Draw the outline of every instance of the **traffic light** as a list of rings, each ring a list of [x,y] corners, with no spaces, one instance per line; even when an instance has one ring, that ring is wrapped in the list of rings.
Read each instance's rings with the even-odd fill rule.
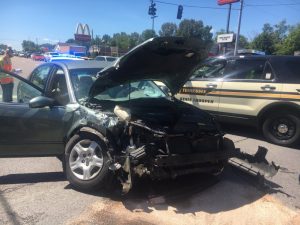
[[[179,5],[178,8],[177,15],[177,19],[181,19],[182,17],[183,10],[183,6],[181,5]]]
[[[157,15],[156,14],[157,9],[155,8],[156,4],[154,2],[153,4],[153,16]]]
[[[150,7],[149,5],[148,13],[149,15],[154,16],[156,15],[156,10],[158,9],[155,8],[156,4],[155,3],[151,3]]]

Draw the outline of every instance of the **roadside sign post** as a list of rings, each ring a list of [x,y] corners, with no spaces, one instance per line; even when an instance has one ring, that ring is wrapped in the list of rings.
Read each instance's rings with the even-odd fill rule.
[[[242,12],[243,8],[243,4],[244,0],[241,0],[240,7],[239,20],[238,27],[238,31],[236,37],[234,52],[234,56],[236,56],[238,46],[239,42],[240,28],[241,24]]]
[[[230,2],[228,12],[227,22],[226,31],[227,35],[229,32],[230,19],[231,15],[231,8],[232,4]],[[224,49],[224,55],[226,53],[227,45],[227,44],[226,42]]]
[[[217,1],[218,5],[222,6],[223,5],[229,4],[228,12],[227,23],[226,30],[226,34],[229,34],[229,27],[230,23],[231,11],[232,3],[236,3],[240,1],[241,0],[219,0]],[[224,43],[223,52],[224,55],[226,52],[226,50],[228,46],[227,42],[221,42]],[[221,44],[219,47],[220,50],[221,46]]]

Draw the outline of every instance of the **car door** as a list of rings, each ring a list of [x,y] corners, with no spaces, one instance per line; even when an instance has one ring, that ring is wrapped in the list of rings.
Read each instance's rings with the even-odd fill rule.
[[[270,59],[270,62],[280,80],[281,83],[283,83],[282,92],[282,100],[291,101],[299,105],[300,95],[300,57],[288,56],[284,56],[280,57],[274,57]]]
[[[251,121],[251,119],[255,118],[263,107],[273,102],[280,100],[282,88],[282,83],[277,82],[276,75],[266,57],[241,57],[237,58],[228,59],[225,71],[224,72],[224,78],[221,90],[217,93],[220,97],[219,112],[220,119],[232,118],[236,117],[237,118]]]
[[[35,97],[42,96],[44,93],[43,88],[32,84],[24,79],[16,75],[13,75],[14,79],[13,100],[12,102],[4,102],[2,97],[4,89],[1,89],[0,94],[0,145],[0,156],[6,156],[10,157],[17,156],[46,156],[62,154],[64,150],[63,138],[65,133],[65,126],[67,122],[65,109],[58,107],[30,108],[29,104],[29,100]],[[44,73],[40,74],[36,72],[35,77],[44,78],[39,81],[47,80]],[[12,74],[5,74],[8,76],[12,76]]]
[[[205,110],[209,111],[213,114],[217,113],[219,105],[219,101],[220,97],[214,93],[221,88],[222,84],[222,78],[225,67],[226,61],[223,59],[211,59],[206,62],[197,69],[191,79],[187,82],[176,96],[179,99],[186,102]]]

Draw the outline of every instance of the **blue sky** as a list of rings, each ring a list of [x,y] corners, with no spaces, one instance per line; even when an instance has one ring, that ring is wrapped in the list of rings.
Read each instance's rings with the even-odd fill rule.
[[[143,30],[151,28],[151,17],[147,14],[150,0],[41,0],[1,0],[0,27],[0,43],[8,44],[17,49],[21,49],[21,44],[22,40],[31,40],[39,43],[64,41],[73,37],[77,23],[87,23],[96,35],[111,34],[124,31],[128,33],[135,32],[141,33]],[[263,24],[268,23],[275,24],[284,19],[286,19],[289,24],[293,25],[300,22],[300,0],[244,0],[246,5],[277,4],[294,4],[294,5],[259,7],[247,6],[244,8],[242,21],[241,33],[247,37],[252,38],[260,32]],[[217,6],[217,0],[160,0],[163,2],[186,5],[217,7],[221,9],[207,9],[188,7],[184,7],[183,14],[183,19],[191,19],[201,20],[207,25],[211,25],[214,32],[226,27],[227,10],[222,10],[229,6]],[[179,24],[180,20],[176,20],[177,6],[164,4],[157,2],[157,17],[155,21],[155,30],[158,31],[163,23],[168,22],[173,22]],[[233,10],[231,18],[230,29],[236,31],[238,18],[238,10]],[[239,3],[232,5],[235,9],[239,8]]]

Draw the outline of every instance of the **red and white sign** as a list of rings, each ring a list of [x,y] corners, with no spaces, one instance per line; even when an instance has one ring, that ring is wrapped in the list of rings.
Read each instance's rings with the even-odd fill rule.
[[[241,1],[239,0],[218,0],[218,5],[222,5],[229,4]]]

